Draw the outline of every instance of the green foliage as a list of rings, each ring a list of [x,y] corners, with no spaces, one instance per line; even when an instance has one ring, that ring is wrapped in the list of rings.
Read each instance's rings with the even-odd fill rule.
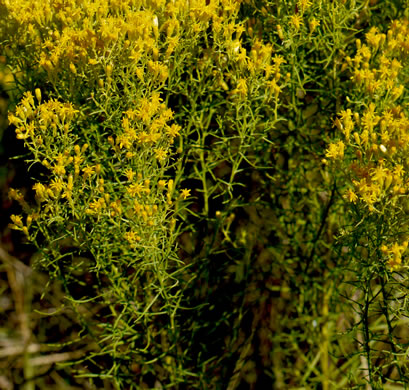
[[[86,377],[97,387],[101,379],[119,388],[237,388],[241,384],[253,388],[357,388],[369,383],[374,389],[407,382],[406,282],[407,214],[407,91],[407,9],[398,1],[218,1],[56,1],[41,7],[28,0],[13,2],[2,0],[1,44],[15,80],[13,109],[8,120],[30,155],[26,159],[33,185],[24,191],[12,189],[9,195],[21,205],[22,215],[12,215],[11,227],[22,232],[40,253],[37,265],[63,284],[67,305],[77,312],[81,343],[92,340],[92,351],[76,362],[76,375]]]

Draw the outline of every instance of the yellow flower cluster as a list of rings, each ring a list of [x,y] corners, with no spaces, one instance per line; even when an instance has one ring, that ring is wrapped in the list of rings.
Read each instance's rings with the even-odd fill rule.
[[[387,257],[389,266],[393,269],[397,269],[401,266],[402,260],[402,256],[406,250],[408,246],[408,241],[403,241],[402,245],[400,245],[396,242],[391,245],[387,246],[388,245],[382,245],[380,249]]]
[[[345,146],[343,141],[338,141],[338,142],[330,144],[328,149],[326,152],[326,157],[333,159],[342,159],[344,156],[344,152]]]
[[[360,104],[340,111],[334,123],[343,139],[328,146],[326,157],[336,162],[336,167],[343,171],[348,184],[343,197],[349,203],[359,205],[360,215],[362,215],[361,206],[369,211],[368,218],[379,218],[383,221],[384,214],[397,221],[405,214],[409,184],[409,118],[406,105],[401,104],[400,99],[404,93],[404,84],[407,78],[403,70],[409,66],[408,60],[409,48],[406,37],[409,31],[409,21],[393,21],[386,34],[380,32],[378,28],[373,27],[366,33],[364,42],[356,41],[357,52],[353,58],[347,57],[342,70],[349,69],[352,81],[355,86],[354,93],[359,96]],[[393,225],[389,230],[384,232],[380,240],[391,243],[382,245],[379,250],[384,254],[390,268],[394,270],[402,266],[402,257],[408,246],[408,241],[397,242],[396,237],[404,234],[400,226],[398,231],[393,231]]]
[[[61,136],[61,142],[66,143],[70,141],[71,124],[79,111],[75,109],[71,103],[62,103],[56,100],[52,99],[42,104],[36,106],[32,92],[26,92],[21,102],[16,108],[15,113],[9,113],[9,123],[16,127],[16,137],[26,141],[31,147],[35,153],[37,159],[45,159],[43,163],[45,166],[49,163],[46,155],[41,153],[40,150],[46,143],[48,147],[54,150],[56,146],[55,141],[57,134]],[[56,173],[64,171],[64,164],[73,162],[66,156],[58,155],[53,168]],[[36,96],[41,96],[37,90]]]
[[[386,95],[388,99],[393,101],[398,99],[403,91],[403,84],[396,83],[397,76],[402,65],[398,58],[400,57],[399,52],[393,53],[389,49],[391,43],[394,39],[392,34],[385,35],[379,33],[376,27],[373,27],[370,32],[366,35],[368,43],[368,45],[362,45],[360,40],[357,41],[358,52],[354,58],[347,57],[347,61],[348,65],[354,68],[352,79],[358,84],[370,95],[378,99]],[[378,49],[383,51],[379,59],[376,67],[371,68],[370,63],[371,57],[376,53]]]
[[[152,78],[161,83],[165,81],[169,75],[168,60],[184,43],[181,39],[183,30],[197,34],[206,30],[212,20],[219,24],[220,19],[232,13],[237,13],[240,6],[240,1],[224,0],[194,0],[190,1],[180,0],[167,1],[163,0],[148,1],[142,0],[100,0],[96,1],[62,0],[40,2],[32,0],[3,0],[5,9],[15,24],[20,46],[30,47],[28,54],[33,56],[39,67],[47,72],[49,80],[56,80],[58,73],[69,72],[80,79],[86,77],[88,83],[95,81],[100,69],[105,69],[107,81],[111,81],[112,65],[109,61],[118,51],[129,60],[130,69],[139,79]],[[220,16],[219,9],[223,10],[223,16]],[[103,83],[103,79],[98,79],[99,84]]]
[[[346,60],[348,65],[353,68],[353,74],[352,79],[358,84],[371,96],[376,100],[386,96],[387,100],[394,101],[398,99],[403,91],[403,84],[397,83],[397,78],[402,66],[400,59],[406,50],[406,46],[402,38],[402,34],[406,34],[407,25],[396,21],[392,26],[387,35],[381,34],[377,28],[373,27],[366,35],[367,45],[362,44],[360,40],[356,42],[358,50],[354,58],[347,57]],[[378,51],[383,54],[378,55],[375,62],[375,66],[371,67],[371,59],[376,55]],[[395,37],[401,37],[399,42]]]
[[[383,201],[383,205],[396,203],[401,196],[406,193],[409,184],[407,173],[408,162],[406,157],[409,152],[409,119],[404,108],[396,102],[403,92],[403,85],[400,81],[400,71],[408,52],[407,42],[405,37],[408,31],[408,22],[394,21],[387,34],[381,34],[377,28],[372,28],[366,35],[366,45],[357,40],[357,55],[352,59],[347,57],[347,63],[352,69],[352,77],[357,89],[362,91],[369,100],[364,111],[359,108],[356,112],[349,108],[340,112],[335,124],[339,131],[343,134],[344,140],[329,145],[325,156],[331,159],[344,159],[344,153],[354,158],[348,168],[350,180],[353,187],[347,190],[344,197],[349,201],[355,203],[360,200],[371,212],[378,211],[377,203]]]
[[[295,10],[295,13],[289,16],[289,24],[292,29],[292,32],[297,32],[301,30],[305,23],[305,16],[309,13],[312,6],[313,6],[314,2],[309,0],[298,0]],[[308,21],[309,31],[311,35],[320,24],[320,21],[315,18],[314,16],[310,16]],[[284,40],[284,35],[280,24],[277,28],[278,34],[281,40]]]
[[[116,234],[130,244],[130,248],[154,246],[170,225],[174,226],[175,218],[170,218],[180,200],[186,200],[191,194],[191,189],[177,189],[175,181],[162,179],[174,153],[174,144],[182,128],[172,121],[175,113],[162,101],[161,89],[175,70],[174,57],[212,29],[214,42],[211,63],[220,63],[222,71],[214,76],[224,82],[230,97],[244,102],[252,92],[255,79],[262,80],[266,98],[277,100],[282,88],[280,68],[287,62],[282,56],[275,54],[271,43],[264,43],[260,37],[252,36],[252,45],[244,44],[243,34],[248,26],[236,18],[242,1],[232,0],[148,0],[66,0],[47,1],[41,5],[35,0],[3,0],[5,9],[16,28],[20,46],[30,48],[24,55],[39,66],[34,71],[43,75],[49,84],[44,86],[45,100],[39,88],[33,93],[27,91],[14,113],[9,115],[9,122],[16,127],[16,136],[23,141],[33,154],[33,162],[42,164],[49,176],[35,183],[32,188],[37,205],[31,208],[17,192],[11,194],[23,207],[25,213],[29,215],[26,224],[21,216],[13,216],[12,227],[23,231],[31,240],[38,229],[47,235],[48,220],[64,229],[64,221],[97,221],[94,230],[115,226]],[[78,102],[77,95],[84,90],[84,85],[88,86],[85,99],[91,103],[75,106],[66,100]],[[138,84],[139,91],[129,90],[133,98],[122,98],[131,86]],[[305,11],[311,6],[307,0],[299,5]],[[115,98],[122,108],[110,107]],[[50,84],[56,89],[50,95]],[[133,80],[128,86],[123,80]],[[232,72],[225,72],[232,65]],[[75,228],[71,234],[77,235]]]
[[[230,54],[231,58],[235,61],[242,75],[247,73],[247,78],[241,77],[237,79],[233,79],[232,83],[236,87],[230,92],[230,96],[238,97],[241,101],[249,96],[248,94],[251,89],[252,80],[257,77],[262,79],[266,89],[268,99],[273,97],[277,100],[282,88],[279,84],[281,77],[280,69],[281,65],[286,63],[286,60],[281,56],[277,54],[272,55],[273,51],[271,44],[264,44],[260,39],[255,39],[254,43],[248,55],[241,41],[231,41],[231,44],[236,46]],[[223,82],[220,83],[224,86],[225,84],[224,80],[229,80],[232,76],[227,74],[222,76]],[[229,53],[228,39],[225,43],[227,47],[227,52]],[[224,89],[228,89],[227,84]]]
[[[18,201],[29,215],[25,226],[21,216],[12,215],[12,228],[22,230],[30,239],[29,230],[33,221],[38,221],[38,227],[45,221],[70,215],[77,217],[83,212],[89,217],[121,226],[126,241],[134,247],[141,239],[154,236],[155,229],[164,229],[165,219],[173,203],[174,181],[157,180],[167,165],[170,154],[170,146],[181,129],[177,124],[168,124],[173,117],[173,112],[162,102],[159,93],[154,93],[148,98],[141,98],[135,105],[124,112],[122,118],[122,132],[115,137],[107,137],[106,144],[111,146],[113,154],[105,156],[110,162],[100,160],[87,142],[81,146],[75,142],[77,126],[82,117],[70,103],[62,103],[54,99],[38,104],[31,93],[27,92],[13,114],[9,115],[9,121],[16,126],[17,137],[23,140],[34,156],[50,173],[49,183],[38,182],[33,185],[37,207],[30,208],[19,191],[11,190],[10,197]],[[117,172],[127,178],[114,185],[112,179]],[[190,190],[184,188],[179,196],[185,200],[190,194]],[[134,171],[144,166],[143,173]],[[36,99],[41,100],[38,90]],[[128,223],[122,222],[125,217]]]

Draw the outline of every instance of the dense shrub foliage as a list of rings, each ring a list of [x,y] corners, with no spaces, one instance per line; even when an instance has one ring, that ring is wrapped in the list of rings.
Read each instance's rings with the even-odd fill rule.
[[[60,310],[75,312],[71,320],[78,331],[77,337],[60,343],[60,349],[88,349],[72,360],[67,372],[89,386],[124,389],[163,388],[209,389],[264,388],[401,388],[408,383],[407,275],[409,158],[409,95],[406,88],[409,76],[409,25],[405,3],[391,0],[261,0],[0,0],[0,47],[13,82],[5,85],[9,98],[8,124],[25,150],[27,186],[10,189],[9,196],[20,205],[21,212],[12,214],[10,227],[37,251],[35,267],[50,275],[42,295],[50,294],[56,282],[63,288]]]

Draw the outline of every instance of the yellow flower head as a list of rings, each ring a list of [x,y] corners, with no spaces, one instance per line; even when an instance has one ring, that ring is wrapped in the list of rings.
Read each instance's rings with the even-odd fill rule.
[[[290,22],[296,30],[299,30],[302,24],[303,24],[303,20],[301,15],[299,14],[295,14],[291,16],[290,21]]]
[[[336,142],[338,143],[334,143],[330,144],[326,152],[326,157],[334,159],[342,159],[344,156],[344,152],[345,146],[343,142],[341,141]]]
[[[312,3],[311,1],[307,0],[298,0],[297,5],[302,13],[310,7],[311,7]]]
[[[191,189],[190,191],[190,189],[185,189],[187,188],[181,190],[181,195],[184,200],[188,197],[190,196]]]
[[[344,198],[346,199],[350,202],[355,204],[358,199],[358,197],[355,192],[350,189],[345,193]]]
[[[317,26],[318,27],[320,25],[320,21],[315,19],[316,18],[312,18],[309,23],[310,31],[312,34],[315,30]]]

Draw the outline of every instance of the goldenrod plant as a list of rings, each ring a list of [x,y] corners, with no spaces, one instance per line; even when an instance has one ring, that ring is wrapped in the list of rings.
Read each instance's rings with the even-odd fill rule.
[[[404,326],[407,309],[405,304],[407,265],[405,261],[408,246],[407,199],[407,145],[408,131],[407,104],[408,98],[405,89],[408,78],[407,67],[408,49],[405,38],[408,28],[408,19],[395,19],[382,31],[377,27],[372,27],[364,34],[363,39],[356,39],[356,50],[354,55],[345,57],[345,69],[352,81],[352,88],[344,108],[335,119],[337,141],[332,141],[328,147],[325,162],[333,166],[333,175],[344,183],[340,189],[346,202],[345,209],[349,215],[348,222],[339,232],[338,240],[347,254],[348,266],[357,277],[349,282],[355,290],[353,299],[361,321],[355,324],[360,335],[360,350],[364,357],[367,380],[377,388],[391,380],[406,385],[408,381],[405,355],[406,343],[400,334],[400,327]]]
[[[90,388],[143,389],[150,388],[187,389],[332,388],[404,388],[408,384],[406,283],[407,226],[407,94],[408,14],[405,2],[386,0],[51,0],[0,0],[0,46],[14,83],[7,85],[9,100],[8,124],[26,152],[27,182],[24,188],[9,188],[9,196],[21,209],[11,214],[10,228],[20,232],[20,237],[36,255],[35,268],[48,274],[49,280],[42,292],[43,298],[61,284],[61,311],[72,311],[78,336],[71,340],[61,337],[59,348],[74,351],[87,345],[86,353],[76,354],[63,374]],[[24,369],[24,382],[45,387],[44,377]]]

